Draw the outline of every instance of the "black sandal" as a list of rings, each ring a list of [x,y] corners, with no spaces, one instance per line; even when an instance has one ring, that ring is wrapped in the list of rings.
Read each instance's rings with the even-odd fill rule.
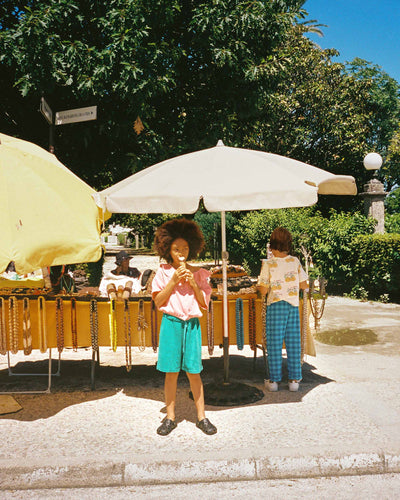
[[[196,426],[206,434],[208,435],[212,435],[216,433],[217,433],[217,428],[207,419],[209,418],[205,418],[200,421],[196,421]]]
[[[168,435],[171,431],[175,429],[177,426],[176,422],[168,418],[163,421],[163,423],[159,427],[156,432],[160,435],[164,436]]]

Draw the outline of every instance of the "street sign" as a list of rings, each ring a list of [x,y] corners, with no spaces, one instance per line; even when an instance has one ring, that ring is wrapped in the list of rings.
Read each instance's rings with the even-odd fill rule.
[[[56,112],[55,119],[55,125],[62,125],[71,123],[87,121],[92,120],[97,120],[97,106],[88,107],[68,110],[64,111]]]
[[[40,111],[50,125],[53,124],[53,113],[49,105],[44,98],[45,97],[42,97],[40,103]]]

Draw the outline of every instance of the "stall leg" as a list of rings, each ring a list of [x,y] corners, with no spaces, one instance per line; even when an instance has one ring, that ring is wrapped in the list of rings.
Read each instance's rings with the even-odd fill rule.
[[[52,363],[51,348],[49,348],[48,369],[47,373],[16,373],[12,371],[11,366],[10,354],[8,350],[7,354],[8,372],[9,376],[48,376],[48,385],[46,390],[40,391],[10,391],[0,392],[0,394],[8,394],[15,393],[13,394],[46,393],[51,393],[51,376],[60,376],[61,370],[61,353],[59,353],[58,366],[57,372],[52,373]]]

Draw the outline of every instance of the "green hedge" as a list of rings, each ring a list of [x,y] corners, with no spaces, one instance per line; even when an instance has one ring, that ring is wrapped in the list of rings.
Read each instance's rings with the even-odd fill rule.
[[[353,239],[351,245],[353,253],[351,275],[349,276],[353,287],[352,290],[355,295],[364,293],[364,297],[369,299],[388,300],[400,302],[400,234],[374,234],[372,235],[360,235]]]

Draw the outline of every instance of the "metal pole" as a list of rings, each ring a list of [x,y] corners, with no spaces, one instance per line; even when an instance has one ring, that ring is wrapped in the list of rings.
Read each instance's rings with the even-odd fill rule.
[[[225,211],[221,211],[221,238],[222,246],[221,244],[222,252],[222,274],[223,296],[223,342],[224,364],[224,383],[229,383],[229,349],[228,316],[228,308],[227,285],[227,267],[228,253],[226,250],[226,226]]]

